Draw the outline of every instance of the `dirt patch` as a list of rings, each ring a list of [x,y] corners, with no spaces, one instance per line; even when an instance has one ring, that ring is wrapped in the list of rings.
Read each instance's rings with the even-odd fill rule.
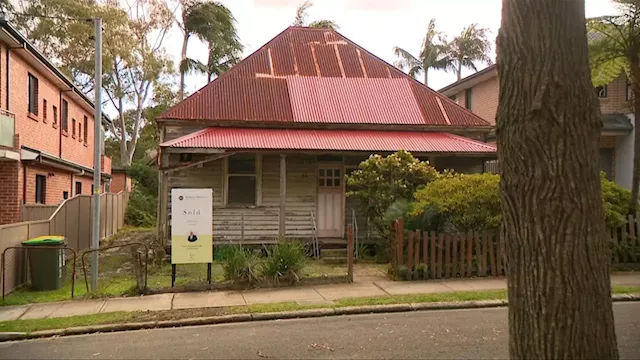
[[[140,322],[153,321],[175,320],[193,318],[227,315],[233,313],[227,308],[199,308],[197,309],[184,309],[176,310],[154,311],[138,312],[132,313],[133,317],[132,321]]]

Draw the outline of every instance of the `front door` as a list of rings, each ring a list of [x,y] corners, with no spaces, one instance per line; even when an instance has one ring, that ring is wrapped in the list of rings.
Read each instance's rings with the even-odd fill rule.
[[[326,237],[342,238],[344,225],[343,222],[343,204],[344,194],[342,165],[320,165],[318,169],[318,188],[317,217],[318,237],[328,238]]]

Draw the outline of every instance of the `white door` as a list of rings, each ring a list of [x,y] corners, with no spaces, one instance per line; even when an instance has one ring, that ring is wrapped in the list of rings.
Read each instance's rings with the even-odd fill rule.
[[[318,237],[328,237],[343,238],[343,200],[344,198],[342,165],[320,165],[318,171],[318,188],[317,217]]]

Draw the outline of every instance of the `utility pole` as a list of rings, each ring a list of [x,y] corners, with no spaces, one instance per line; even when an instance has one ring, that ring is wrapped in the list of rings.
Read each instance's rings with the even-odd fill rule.
[[[94,163],[93,186],[93,197],[91,245],[92,252],[91,283],[91,291],[96,293],[98,285],[98,251],[94,251],[99,249],[100,201],[101,165],[102,122],[101,97],[102,79],[102,18],[94,18],[95,28],[95,81],[94,92],[95,96],[94,105],[95,112],[94,117]]]

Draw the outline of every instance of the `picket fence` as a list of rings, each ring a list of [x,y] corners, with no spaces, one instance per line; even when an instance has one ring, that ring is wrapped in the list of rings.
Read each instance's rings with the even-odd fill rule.
[[[439,233],[416,230],[405,231],[403,221],[400,219],[393,222],[393,233],[391,245],[393,257],[392,262],[394,269],[400,269],[406,267],[406,279],[439,279],[473,277],[500,276],[506,275],[507,266],[504,246],[495,232],[491,231],[460,233]],[[628,264],[640,262],[640,217],[629,216],[627,223],[620,227],[608,229],[608,233],[612,249],[612,264]],[[396,272],[396,277],[405,275]]]

